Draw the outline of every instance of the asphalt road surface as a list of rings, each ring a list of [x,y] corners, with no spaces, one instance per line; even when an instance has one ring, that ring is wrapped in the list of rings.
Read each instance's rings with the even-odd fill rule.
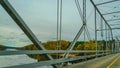
[[[110,68],[120,68],[120,56],[117,58],[116,58]]]
[[[120,58],[119,55],[120,57],[120,53],[116,53],[118,54],[114,54],[106,56],[103,57],[97,58],[83,62],[74,64],[73,65],[69,65],[63,68],[120,68]],[[119,58],[118,58],[118,57],[119,57]]]

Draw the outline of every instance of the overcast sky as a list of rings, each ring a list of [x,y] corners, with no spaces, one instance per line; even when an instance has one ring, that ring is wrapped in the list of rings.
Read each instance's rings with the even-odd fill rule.
[[[9,0],[9,1],[22,18],[30,28],[40,41],[56,40],[57,18],[57,0]],[[0,44],[1,44],[13,46],[23,46],[27,44],[32,43],[30,41],[20,29],[15,23],[9,16],[1,6],[0,7],[0,41],[1,39]],[[63,8],[62,25],[62,39],[70,41],[72,41],[75,36],[79,30],[82,25],[82,22],[76,7],[74,0],[63,0]],[[91,35],[91,39],[94,39],[94,22],[93,24],[94,18],[93,19],[94,13],[94,9],[90,2],[87,0],[87,23],[90,34]],[[80,1],[81,9],[82,7],[82,0],[78,0]],[[83,34],[79,39],[79,40],[83,40]]]

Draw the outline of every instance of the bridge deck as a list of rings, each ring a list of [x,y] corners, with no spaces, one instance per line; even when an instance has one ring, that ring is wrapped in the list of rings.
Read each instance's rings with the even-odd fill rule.
[[[95,58],[97,59],[90,60],[83,62],[71,65],[64,67],[65,68],[120,68],[120,58],[119,56],[120,56],[120,53],[116,54],[114,54],[106,56],[99,58]],[[119,57],[119,58],[119,59],[115,59],[117,58]],[[116,61],[115,62],[115,60],[116,60]]]

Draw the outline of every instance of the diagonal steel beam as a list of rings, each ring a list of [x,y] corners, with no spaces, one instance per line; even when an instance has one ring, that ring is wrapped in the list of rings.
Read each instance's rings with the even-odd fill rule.
[[[0,3],[1,5],[11,17],[15,22],[23,31],[27,36],[36,46],[39,50],[45,50],[45,49],[42,45],[34,34],[25,23],[23,20],[12,6],[8,1],[9,0],[0,0]],[[50,55],[44,54],[44,56],[45,56],[47,60],[52,60],[53,59]]]
[[[12,6],[7,0],[0,0],[0,3],[2,6],[11,17],[15,22],[23,31],[31,41],[35,44],[37,48],[42,49],[44,49],[44,47],[42,47],[42,46],[36,37],[33,33],[25,23],[23,20]]]
[[[72,50],[74,48],[75,44],[79,38],[83,31],[85,29],[86,23],[85,21],[86,19],[84,19],[85,18],[85,15],[83,16],[83,15],[80,9],[79,1],[78,0],[75,0],[75,1],[77,8],[80,15],[80,14],[83,22],[83,24],[79,31],[78,31],[77,35],[75,37],[68,48],[67,48],[67,50]],[[69,52],[67,52],[64,54],[64,58],[68,58]],[[86,0],[83,1],[86,3]],[[84,9],[86,6],[84,6]],[[84,13],[85,14],[85,13]],[[82,14],[82,15],[81,14]]]
[[[82,33],[85,27],[85,25],[83,25],[80,29],[79,31],[70,45],[67,50],[72,50],[74,48],[75,44]],[[64,54],[64,57],[67,58],[69,54],[69,52],[68,52]]]
[[[97,4],[95,5],[98,6],[110,3],[118,1],[120,1],[120,0],[113,0],[105,2]]]

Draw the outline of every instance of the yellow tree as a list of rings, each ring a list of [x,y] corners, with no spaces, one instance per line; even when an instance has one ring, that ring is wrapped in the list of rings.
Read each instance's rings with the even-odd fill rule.
[[[56,50],[57,48],[57,42],[60,44],[62,50],[68,49],[67,48],[69,44],[69,42],[64,40],[60,40],[58,41],[48,41],[41,44],[46,48],[44,49],[51,50]],[[29,57],[36,59],[40,61],[41,60],[45,60],[45,59],[44,55],[36,54],[28,54]],[[38,48],[33,44],[32,44],[25,46],[20,48],[20,49],[25,50],[38,50]],[[53,56],[59,55],[57,54],[50,54]]]
[[[64,40],[59,40],[59,43],[61,47],[61,50],[66,50],[69,44],[69,42]]]
[[[77,47],[74,48],[74,50],[83,50],[83,45],[82,44],[78,44]],[[75,54],[80,56],[81,55],[84,53],[75,53]]]
[[[93,40],[89,41],[84,43],[84,50],[95,50],[96,48],[95,41]],[[88,54],[95,54],[93,53],[89,53],[91,52],[87,53]]]

